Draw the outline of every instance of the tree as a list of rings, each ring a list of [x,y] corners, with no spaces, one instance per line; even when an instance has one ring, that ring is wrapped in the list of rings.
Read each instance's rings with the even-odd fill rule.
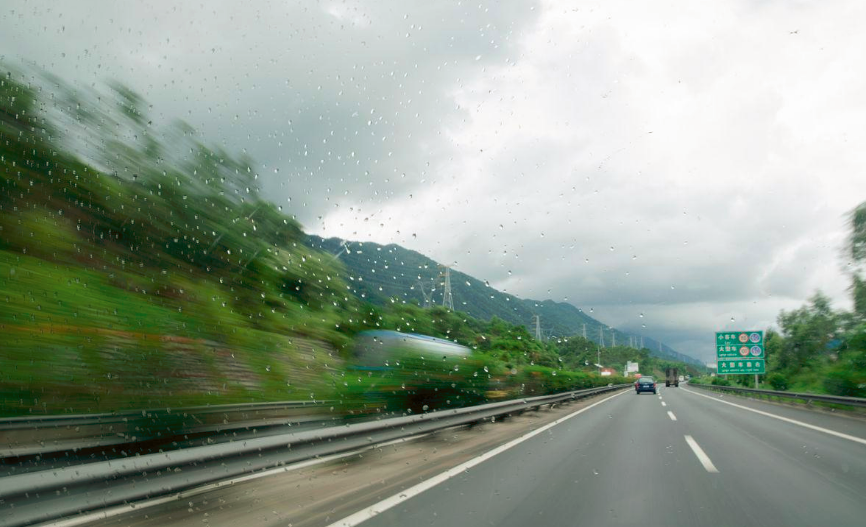
[[[866,282],[860,276],[866,263],[866,201],[854,209],[850,214],[850,232],[848,244],[848,252],[854,263],[853,269],[852,286],[851,286],[854,302],[854,309],[857,316],[862,319],[866,319]]]
[[[779,359],[778,364],[783,369],[799,370],[805,366],[813,359],[830,352],[830,342],[837,337],[839,326],[839,315],[832,310],[829,298],[819,292],[812,297],[807,305],[791,312],[783,312],[778,316],[778,321],[784,341],[778,353]]]

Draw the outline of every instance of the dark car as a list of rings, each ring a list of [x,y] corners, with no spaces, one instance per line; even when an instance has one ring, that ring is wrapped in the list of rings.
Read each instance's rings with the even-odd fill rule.
[[[651,392],[656,395],[657,391],[656,383],[652,377],[642,377],[635,382],[636,395],[642,392]]]

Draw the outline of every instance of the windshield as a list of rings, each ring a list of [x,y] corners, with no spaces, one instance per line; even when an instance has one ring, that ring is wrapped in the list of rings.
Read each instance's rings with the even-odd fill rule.
[[[501,1],[65,2],[10,0],[0,6],[0,445],[2,456],[0,526],[72,521],[84,524],[491,525],[656,524],[858,525],[866,513],[866,431],[861,420],[866,394],[866,72],[866,3],[855,1]]]

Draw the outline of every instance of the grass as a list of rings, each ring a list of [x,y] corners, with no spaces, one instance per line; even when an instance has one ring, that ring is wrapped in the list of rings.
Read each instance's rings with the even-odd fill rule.
[[[233,311],[225,291],[209,283],[183,276],[162,282],[131,272],[100,272],[70,263],[54,262],[0,250],[0,356],[3,366],[0,376],[1,415],[70,412],[102,412],[136,408],[178,407],[183,406],[332,397],[334,387],[325,363],[335,361],[326,343],[310,340],[318,351],[302,359],[290,335],[250,327],[249,320]],[[302,314],[271,313],[270,317],[294,316],[293,321],[301,325],[311,321],[311,315]],[[172,292],[171,296],[156,295],[157,286]]]

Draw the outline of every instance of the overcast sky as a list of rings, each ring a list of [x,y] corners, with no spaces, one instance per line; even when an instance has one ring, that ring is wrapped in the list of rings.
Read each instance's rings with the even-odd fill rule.
[[[618,329],[645,333],[697,358],[710,359],[715,330],[764,328],[773,324],[780,310],[796,308],[820,288],[840,307],[849,308],[845,257],[846,213],[866,198],[866,4],[862,0],[602,1],[422,2],[397,1],[207,2],[196,4],[4,1],[0,7],[0,59],[11,65],[35,64],[82,88],[120,80],[150,100],[156,120],[184,119],[199,130],[204,140],[252,154],[267,194],[314,234],[405,245],[518,296],[571,302]]]

